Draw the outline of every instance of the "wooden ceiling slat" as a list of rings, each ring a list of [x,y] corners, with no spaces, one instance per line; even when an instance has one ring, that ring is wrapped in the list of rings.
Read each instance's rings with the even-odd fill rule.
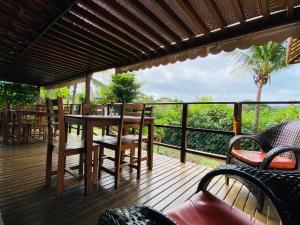
[[[19,65],[23,67],[21,68],[29,69],[27,70],[32,69],[39,70],[39,71],[49,74],[57,73],[61,73],[65,71],[69,72],[71,70],[67,69],[69,70],[62,70],[61,68],[57,68],[55,69],[51,67],[47,66],[45,67],[41,67],[40,64],[36,64],[32,63],[34,64],[31,63],[29,67],[28,65],[21,62]]]
[[[217,6],[215,1],[208,0],[204,0],[206,6],[211,13],[211,14],[215,15],[212,17],[215,19],[219,26],[221,30],[227,29],[226,28],[227,25],[225,20],[219,10]]]
[[[231,0],[231,3],[233,7],[235,13],[238,18],[241,25],[243,28],[246,24],[245,23],[246,19],[244,14],[242,10],[242,6],[241,5],[240,0]]]
[[[99,60],[107,63],[110,62],[110,63],[115,61],[115,60],[108,57],[103,56],[103,52],[101,50],[103,49],[98,48],[98,46],[93,43],[88,42],[90,41],[85,41],[80,38],[76,37],[77,36],[73,34],[69,34],[69,32],[59,27],[53,27],[49,33],[53,31],[54,32],[56,36],[61,37],[65,39],[65,37],[67,37],[69,38],[65,40],[69,40],[73,43],[78,45],[76,46],[82,46],[85,50],[89,50],[95,54],[97,54]],[[59,34],[61,35],[56,35]]]
[[[143,21],[133,14],[120,4],[119,5],[116,1],[106,0],[105,0],[101,3],[103,3],[109,7],[113,10],[118,11],[119,14],[126,18],[133,23],[138,25],[139,27],[142,31],[140,32],[144,32],[147,33],[157,41],[159,45],[164,45],[166,50],[170,44],[167,39],[166,39],[158,34],[155,30]]]
[[[100,36],[105,40],[116,47],[117,48],[121,49],[133,56],[139,55],[140,53],[140,52],[133,48],[129,46],[124,46],[122,42],[117,39],[110,37],[112,36],[105,35],[107,34],[103,32],[87,22],[81,19],[80,19],[74,15],[70,14],[66,15],[63,17],[70,21],[72,21],[75,25],[85,29],[96,34]]]
[[[67,59],[71,62],[77,62],[75,63],[79,66],[85,66],[88,64],[93,64],[106,65],[109,63],[104,63],[100,60],[98,61],[94,61],[94,60],[90,58],[86,58],[84,59],[77,55],[77,57],[71,54],[70,52],[68,53],[62,51],[58,51],[40,46],[38,47],[32,46],[32,50],[35,51],[37,51],[45,55],[45,56],[50,55],[55,57],[56,56],[58,60],[61,59]]]
[[[66,46],[70,46],[75,51],[80,52],[96,59],[98,58],[102,59],[103,57],[102,55],[90,46],[86,45],[81,44],[83,43],[78,42],[74,39],[69,37],[63,33],[55,31],[56,30],[51,30],[51,33],[49,32],[44,36],[48,38],[46,39],[51,39],[56,41],[61,44]]]
[[[128,53],[112,45],[108,42],[107,42],[103,39],[87,31],[82,29],[66,20],[61,20],[60,22],[55,25],[61,27],[66,30],[64,31],[66,32],[70,32],[70,35],[74,34],[83,39],[87,39],[89,40],[97,46],[99,45],[99,50],[100,48],[103,53],[101,53],[105,56],[107,56],[110,58],[114,58],[118,60],[125,57],[128,57]]]
[[[153,4],[157,5],[155,6],[166,13],[165,14],[168,18],[173,23],[181,30],[187,35],[187,37],[193,36],[195,35],[193,31],[189,28],[181,18],[170,8],[168,4],[167,4],[163,1],[157,0],[153,0]]]
[[[77,55],[78,54],[91,59],[94,61],[97,61],[98,59],[98,57],[93,56],[90,54],[81,50],[76,49],[74,48],[74,44],[70,43],[59,42],[61,41],[59,40],[46,39],[42,38],[43,42],[47,44],[45,45],[52,45],[51,49],[62,49],[70,52]]]
[[[177,2],[178,2],[180,6],[184,11],[186,14],[198,29],[202,33],[206,36],[210,36],[209,32],[210,32],[208,27],[206,25],[190,3],[190,2],[182,0],[178,0]]]
[[[121,42],[125,45],[132,46],[130,47],[134,48],[140,52],[148,52],[150,49],[134,39],[132,37],[128,36],[123,32],[114,27],[112,24],[108,24],[108,23],[95,16],[89,12],[78,6],[74,8],[73,7],[72,11],[91,22],[94,24],[97,24],[100,28],[102,32],[104,32],[111,37],[118,39]]]
[[[90,61],[91,63],[95,63],[100,61],[88,56],[82,55],[84,54],[79,54],[75,52],[71,49],[64,48],[62,45],[61,47],[54,45],[50,45],[46,43],[39,43],[39,44],[37,47],[36,45],[32,46],[33,49],[37,48],[44,51],[46,54],[48,50],[50,52],[53,54],[57,54],[62,56],[67,57],[74,60],[75,61],[77,60],[81,62]]]
[[[141,2],[137,0],[135,1],[125,0],[128,5],[133,8],[140,13],[149,20],[153,22],[154,24],[160,28],[160,30],[164,32],[164,34],[165,34],[175,42],[179,42],[181,41],[181,37],[172,30],[164,23],[151,11]]]
[[[85,1],[81,4],[85,4],[83,5],[90,10],[94,9],[93,10],[96,15],[100,15],[110,22],[112,24],[114,24],[114,26],[117,26],[124,29],[125,30],[133,36],[137,38],[138,40],[144,44],[148,44],[150,48],[154,48],[153,49],[157,48],[157,44],[152,41],[146,34],[142,33],[141,33],[136,30],[131,26],[129,26],[126,22],[121,20],[117,17],[112,14],[108,11],[107,11],[94,2],[92,1]]]
[[[60,66],[62,65],[66,67],[71,69],[73,68],[75,69],[80,67],[74,63],[76,62],[71,62],[67,59],[63,59],[57,60],[57,57],[49,55],[47,56],[36,51],[33,51],[33,54],[27,56],[23,59],[24,63],[25,61],[30,63],[31,60],[39,61],[40,65],[46,64],[45,65],[49,64],[55,66],[55,65]]]
[[[45,64],[45,62],[41,62],[41,60],[35,59],[28,59],[29,62],[30,60],[30,66],[28,66],[28,64],[26,60],[23,61],[25,62],[20,62],[19,66],[20,65],[22,65],[22,69],[24,67],[30,68],[31,66],[36,67],[38,68],[47,70],[49,72],[51,71],[52,75],[53,74],[60,72],[59,73],[65,72],[64,73],[71,71],[69,70],[78,70],[78,68],[68,67],[67,69],[64,67],[50,63]],[[52,62],[51,60],[50,62]]]

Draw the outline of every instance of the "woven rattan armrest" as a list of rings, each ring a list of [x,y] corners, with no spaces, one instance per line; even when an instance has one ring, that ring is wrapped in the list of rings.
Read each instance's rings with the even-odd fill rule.
[[[293,152],[295,154],[296,160],[297,162],[298,160],[298,156],[300,153],[300,148],[298,147],[297,147],[279,146],[274,148],[267,153],[261,164],[261,169],[268,169],[270,164],[271,164],[272,160],[277,156],[281,154],[289,152]]]
[[[261,146],[261,145],[260,141],[258,137],[260,136],[257,135],[239,135],[232,137],[229,142],[228,149],[228,154],[230,154],[232,149],[233,149],[234,145],[241,140],[246,139],[254,141],[254,142],[260,146]]]

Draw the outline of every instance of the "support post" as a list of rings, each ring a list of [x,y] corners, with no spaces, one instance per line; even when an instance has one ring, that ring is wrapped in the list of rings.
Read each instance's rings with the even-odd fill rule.
[[[92,74],[88,74],[86,77],[86,83],[85,98],[85,103],[90,103],[91,89],[91,84]]]
[[[187,142],[187,121],[188,109],[188,105],[187,103],[183,103],[182,114],[182,119],[181,136],[181,145],[180,160],[183,164],[184,163],[186,162],[186,158]]]
[[[237,102],[235,103],[234,104],[234,112],[233,127],[233,131],[235,136],[241,134],[242,118],[242,102]],[[233,148],[240,149],[240,143],[238,142]]]

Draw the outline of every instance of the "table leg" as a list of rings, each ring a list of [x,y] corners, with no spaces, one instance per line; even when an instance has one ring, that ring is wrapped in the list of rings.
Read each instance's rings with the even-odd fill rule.
[[[93,128],[92,124],[88,121],[86,123],[85,142],[86,149],[86,153],[85,162],[86,160],[85,167],[85,192],[86,194],[90,194],[92,191],[92,157],[93,139]]]
[[[151,170],[152,170],[153,166],[153,150],[154,134],[154,121],[151,121],[149,125],[148,126],[148,136],[147,153],[147,161],[148,169]]]
[[[8,117],[8,112],[6,111],[4,112],[3,113],[3,142],[4,144],[8,144],[9,128],[8,122],[9,124]]]

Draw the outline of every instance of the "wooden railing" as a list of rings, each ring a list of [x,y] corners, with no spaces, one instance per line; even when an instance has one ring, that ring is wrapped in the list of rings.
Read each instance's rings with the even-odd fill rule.
[[[217,143],[215,148],[221,148],[224,150],[227,146],[228,142],[231,137],[235,135],[242,134],[242,114],[244,105],[266,104],[275,105],[287,105],[291,104],[300,105],[300,101],[275,101],[255,102],[246,101],[242,102],[183,102],[185,103],[177,102],[151,103],[144,103],[149,106],[153,106],[154,114],[155,116],[155,108],[164,105],[176,105],[181,106],[181,125],[163,124],[159,124],[156,122],[155,126],[156,130],[163,129],[173,133],[177,132],[178,136],[175,144],[169,143],[164,143],[164,141],[155,141],[154,143],[157,145],[162,146],[180,151],[180,161],[185,163],[187,153],[211,157],[221,159],[225,159],[227,154],[223,152],[221,153],[209,152],[205,147],[202,149],[189,147],[190,143],[189,137],[191,133],[200,134],[206,136],[211,136],[216,139],[225,139],[227,143],[220,142],[219,147]],[[231,129],[225,130],[211,129],[200,127],[192,127],[188,126],[188,115],[190,105],[229,105],[233,107],[232,124]],[[74,127],[79,132],[79,127]],[[110,103],[107,107],[111,108]],[[119,104],[113,104],[116,106]]]

